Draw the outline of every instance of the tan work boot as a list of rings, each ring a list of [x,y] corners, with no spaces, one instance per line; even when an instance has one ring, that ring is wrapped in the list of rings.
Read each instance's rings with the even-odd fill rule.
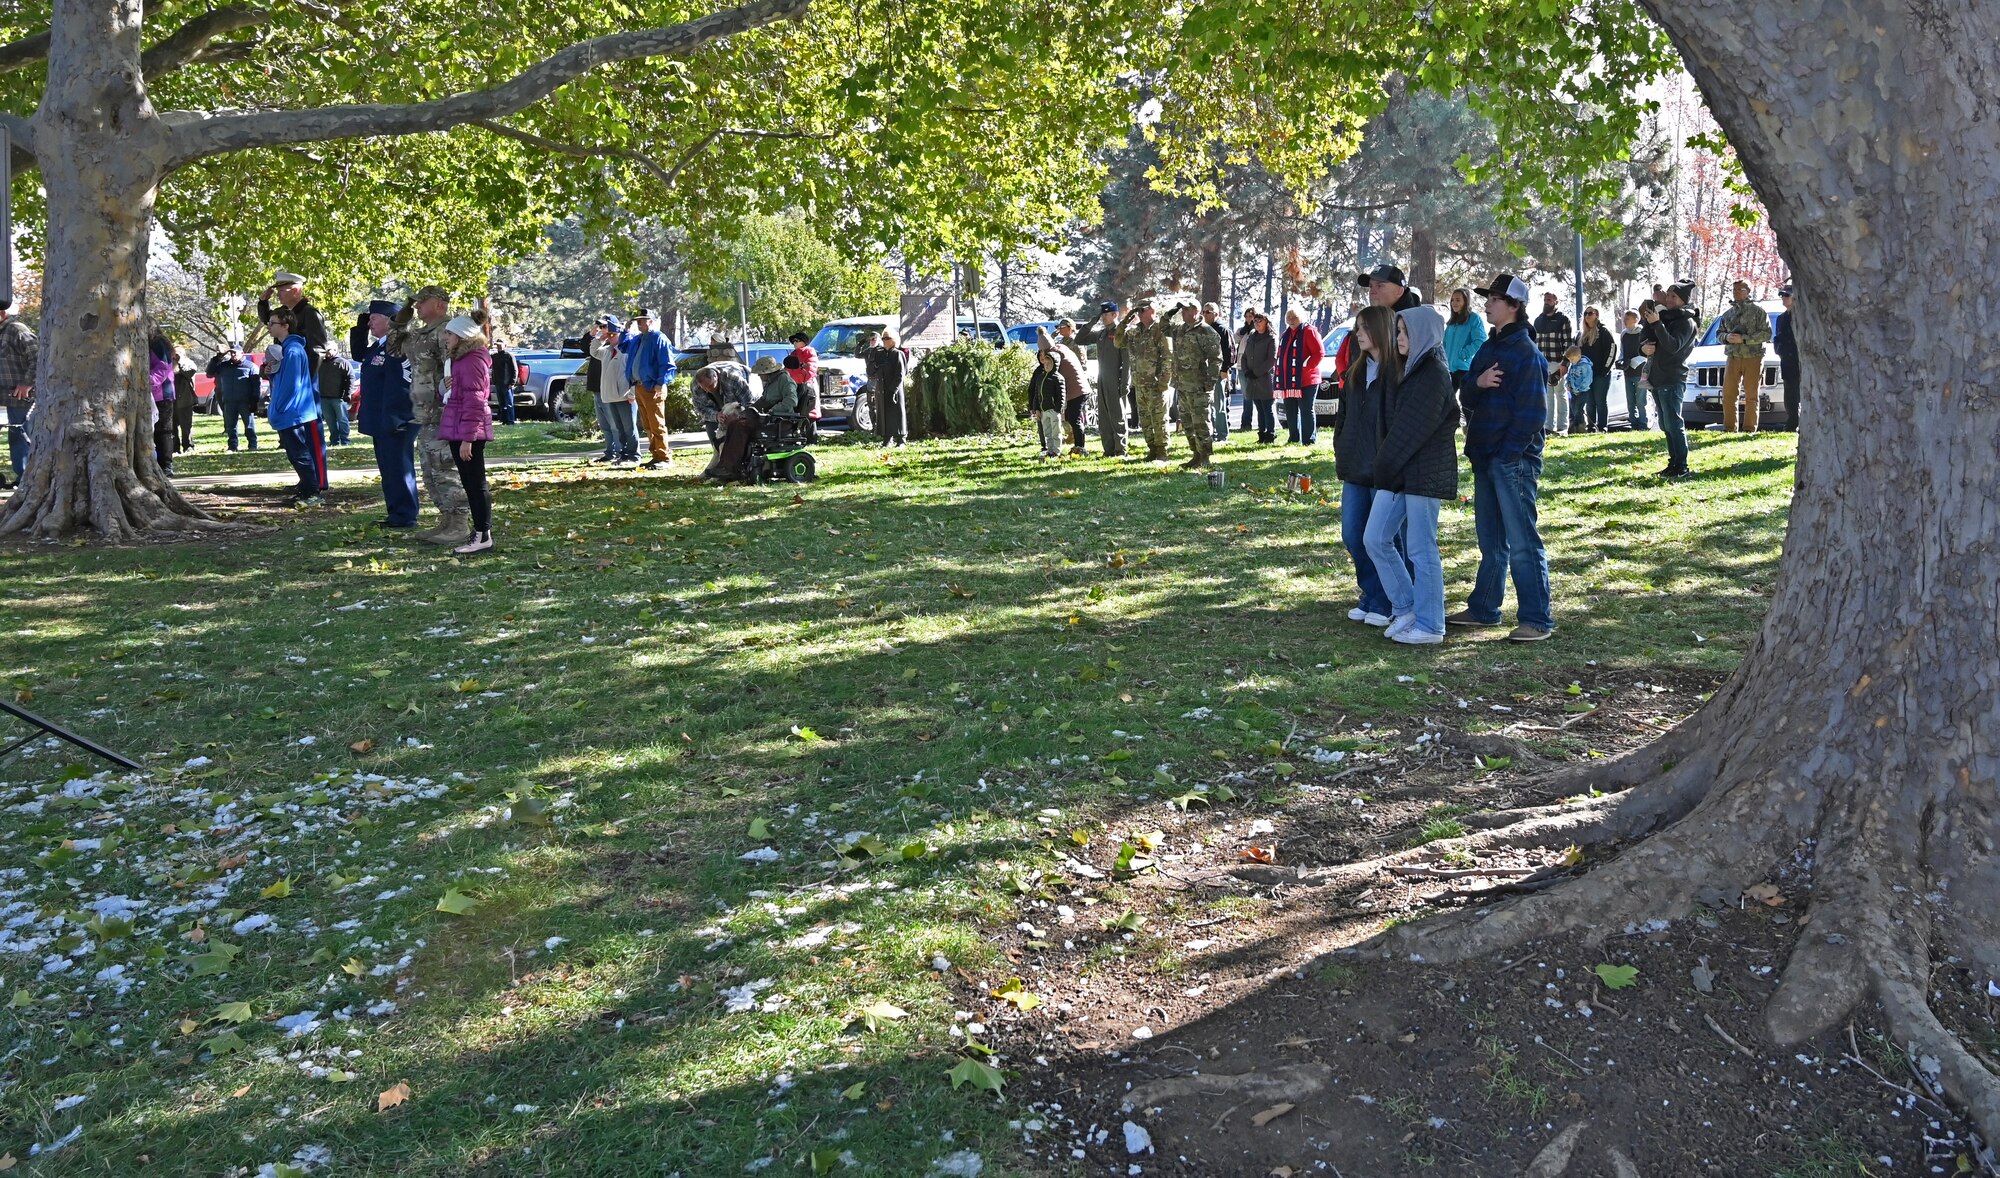
[[[420,538],[430,543],[452,547],[465,544],[471,539],[472,533],[469,511],[454,511],[443,514],[438,526],[429,532],[421,534]]]

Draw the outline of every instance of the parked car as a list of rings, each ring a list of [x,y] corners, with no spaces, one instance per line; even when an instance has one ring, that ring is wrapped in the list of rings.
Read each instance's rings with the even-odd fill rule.
[[[1321,390],[1315,403],[1315,418],[1319,423],[1332,423],[1339,408],[1337,376],[1337,360],[1340,347],[1352,330],[1350,326],[1340,324],[1324,335],[1322,342],[1324,352],[1319,371]]]
[[[1690,354],[1688,364],[1688,381],[1684,391],[1683,419],[1690,428],[1703,428],[1723,422],[1722,389],[1726,358],[1719,337],[1720,315],[1708,324]],[[1778,355],[1773,345],[1767,341],[1758,392],[1760,403],[1760,429],[1782,428],[1785,421]],[[1771,318],[1774,334],[1776,316],[1783,311],[1782,301],[1762,301],[1757,304]]]
[[[1058,321],[1046,320],[1022,323],[1006,328],[1004,335],[1007,341],[1020,344],[1031,349],[1037,347],[1038,339],[1036,332],[1037,328],[1045,329],[1053,335]]]
[[[977,322],[976,335],[990,342],[997,348],[1005,347],[1009,341],[1006,329],[998,320],[981,318]],[[967,316],[961,316],[956,321],[957,330],[961,336],[975,333],[974,318]],[[1030,344],[1034,339],[1030,331]]]

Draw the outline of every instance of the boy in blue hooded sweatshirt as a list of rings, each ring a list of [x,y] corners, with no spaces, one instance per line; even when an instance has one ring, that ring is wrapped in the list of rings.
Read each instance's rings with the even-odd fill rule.
[[[292,498],[294,507],[320,506],[324,502],[321,494],[327,486],[324,442],[312,361],[303,338],[293,333],[295,322],[291,309],[281,307],[273,310],[267,322],[276,346],[281,349],[279,365],[271,377],[267,419],[300,479]]]

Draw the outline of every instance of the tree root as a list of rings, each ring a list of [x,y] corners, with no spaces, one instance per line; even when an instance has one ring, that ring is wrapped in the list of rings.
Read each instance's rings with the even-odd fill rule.
[[[20,533],[53,540],[87,528],[108,542],[131,542],[170,536],[231,533],[246,530],[245,525],[216,520],[186,500],[161,473],[149,452],[132,459],[95,434],[71,439],[44,460],[31,462],[22,484],[0,511],[0,535]]]
[[[1319,1063],[1305,1063],[1274,1068],[1268,1071],[1229,1075],[1203,1074],[1169,1078],[1141,1086],[1128,1093],[1122,1106],[1126,1110],[1150,1108],[1176,1098],[1223,1095],[1270,1102],[1297,1101],[1324,1088],[1332,1076],[1331,1066]]]

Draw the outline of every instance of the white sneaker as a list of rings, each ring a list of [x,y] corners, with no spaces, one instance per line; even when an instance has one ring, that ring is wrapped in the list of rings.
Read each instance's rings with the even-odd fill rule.
[[[1384,632],[1384,636],[1391,639],[1395,639],[1414,625],[1415,619],[1413,614],[1396,615]]]
[[[1391,617],[1375,613],[1365,613],[1360,620],[1367,625],[1377,627],[1388,627],[1392,621]]]
[[[1367,611],[1358,606],[1349,610],[1347,614],[1348,619],[1357,623],[1362,622],[1368,617]]]
[[[1440,644],[1445,636],[1441,633],[1431,632],[1418,629],[1413,624],[1398,632],[1389,634],[1392,640],[1404,644],[1417,645]]]

